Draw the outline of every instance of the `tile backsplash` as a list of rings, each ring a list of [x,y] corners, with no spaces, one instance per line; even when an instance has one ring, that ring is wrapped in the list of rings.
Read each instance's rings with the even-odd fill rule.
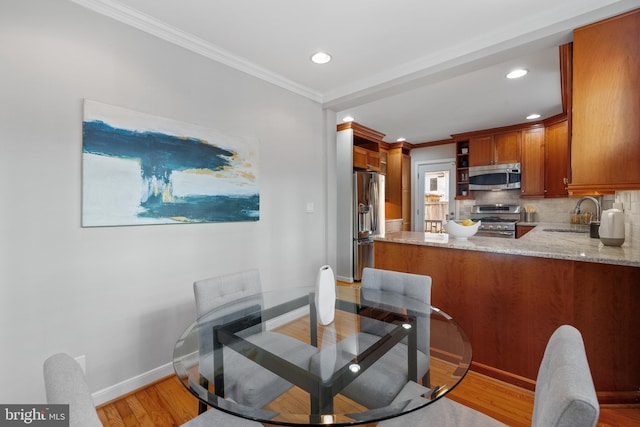
[[[571,214],[580,198],[563,198],[519,199],[519,190],[507,190],[509,191],[489,192],[474,192],[475,200],[462,200],[456,202],[457,218],[465,218],[470,216],[472,206],[479,204],[518,204],[522,206],[530,205],[534,207],[536,212],[534,218],[536,222],[569,223]],[[614,202],[623,204],[623,208],[625,215],[625,244],[640,245],[640,191],[617,192],[614,196],[604,196],[600,198],[603,210],[612,208]],[[589,201],[584,201],[581,206],[582,212],[590,211],[595,215],[595,205]]]
[[[623,210],[625,214],[625,241],[636,246],[640,246],[640,191],[625,191],[623,192],[617,192],[615,196],[615,202],[623,204]]]

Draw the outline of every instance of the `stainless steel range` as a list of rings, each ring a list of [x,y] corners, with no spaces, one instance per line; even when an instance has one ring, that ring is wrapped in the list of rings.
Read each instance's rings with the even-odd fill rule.
[[[474,221],[481,220],[482,222],[476,236],[511,238],[515,238],[516,234],[516,224],[520,218],[520,205],[495,204],[493,205],[476,205],[472,207],[471,217]]]

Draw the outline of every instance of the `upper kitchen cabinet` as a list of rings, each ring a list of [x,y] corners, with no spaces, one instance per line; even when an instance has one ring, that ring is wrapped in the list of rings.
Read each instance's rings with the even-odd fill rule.
[[[545,120],[542,124],[522,130],[522,153],[521,168],[522,172],[521,189],[521,198],[535,198],[544,197],[551,198],[568,196],[569,158],[570,148],[568,130],[568,118],[563,114]]]
[[[513,132],[503,133],[494,135],[495,149],[495,164],[519,163],[521,160],[521,133],[517,131]]]
[[[570,143],[569,138],[568,121],[566,117],[555,121],[550,120],[545,122],[545,167],[544,171],[545,193],[545,197],[568,197]]]
[[[354,169],[361,169],[375,171],[380,171],[380,153],[376,151],[369,149],[361,147],[363,146],[354,145],[353,150],[353,165]]]
[[[571,181],[568,187],[569,192],[574,195],[611,193],[617,190],[640,189],[640,100],[640,9],[575,30],[573,48],[573,99],[571,153]]]
[[[526,129],[522,131],[521,156],[522,160],[521,165],[521,197],[527,198],[528,197],[544,197],[545,191],[545,129],[541,127]]]
[[[337,127],[338,132],[350,129],[353,134],[353,168],[357,169],[375,171],[380,171],[380,144],[385,135],[372,129],[366,127],[355,122],[341,123]]]
[[[456,167],[457,171],[456,182],[456,199],[461,199],[472,198],[469,188],[469,140],[456,141]]]
[[[469,166],[478,166],[500,164],[519,163],[521,156],[521,133],[517,131],[512,132],[502,133],[473,137],[469,139]]]
[[[489,165],[494,163],[494,140],[492,135],[487,136],[470,138],[469,143],[470,152],[469,159],[469,166]]]

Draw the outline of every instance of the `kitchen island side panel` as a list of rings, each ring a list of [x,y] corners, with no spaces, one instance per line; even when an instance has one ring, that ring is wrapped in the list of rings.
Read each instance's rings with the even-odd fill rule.
[[[473,350],[474,369],[520,386],[533,388],[546,343],[554,329],[563,324],[572,324],[582,332],[595,384],[601,402],[629,402],[639,398],[640,362],[630,359],[640,353],[640,328],[634,327],[632,320],[640,308],[640,269],[635,267],[609,265],[544,258],[388,242],[375,241],[375,267],[432,276],[432,304],[450,314],[469,335]]]

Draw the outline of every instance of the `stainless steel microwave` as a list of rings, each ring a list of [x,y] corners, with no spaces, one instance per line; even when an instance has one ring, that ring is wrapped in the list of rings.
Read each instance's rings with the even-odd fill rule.
[[[469,190],[496,190],[517,189],[521,188],[521,166],[519,162],[512,164],[503,164],[469,167]]]

